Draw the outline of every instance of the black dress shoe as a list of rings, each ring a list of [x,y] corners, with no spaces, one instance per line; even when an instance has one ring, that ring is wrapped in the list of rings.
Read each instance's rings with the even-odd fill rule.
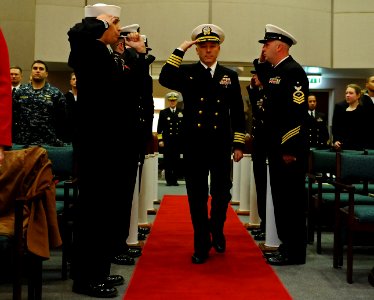
[[[280,255],[273,256],[268,258],[267,260],[269,264],[277,266],[292,265],[306,264],[305,263],[305,258],[291,258],[282,254],[278,254]]]
[[[173,186],[179,186],[179,184],[180,183],[177,182],[173,183]]]
[[[124,284],[125,281],[123,276],[119,275],[109,275],[103,282],[105,286],[110,287],[118,286]]]
[[[212,240],[212,244],[213,248],[217,251],[216,252],[220,253],[224,253],[226,248],[226,241],[224,237],[222,238],[224,239],[214,239]]]
[[[130,248],[128,249],[126,254],[131,257],[134,258],[138,257],[142,255],[142,251],[139,249],[134,248]]]
[[[142,241],[146,239],[147,238],[146,234],[140,233],[138,231],[138,240]]]
[[[263,255],[266,259],[272,257],[277,256],[281,253],[278,251],[275,251],[271,252],[264,252]]]
[[[252,235],[256,235],[260,233],[263,233],[264,231],[262,229],[258,228],[254,229],[251,229],[250,231]]]
[[[150,228],[148,227],[138,227],[138,233],[141,233],[146,235],[150,233]]]
[[[195,264],[201,264],[205,263],[205,262],[208,258],[209,255],[208,254],[204,255],[194,253],[192,257],[192,263]]]
[[[100,298],[112,298],[117,296],[118,292],[116,288],[114,287],[108,287],[103,283],[79,283],[75,281],[74,281],[73,285],[72,290],[74,293],[83,294],[93,297]]]
[[[133,258],[128,255],[124,254],[119,254],[121,255],[114,256],[112,259],[112,263],[120,265],[134,265],[135,263],[135,262],[134,258]]]
[[[254,234],[254,239],[258,241],[265,240],[266,238],[266,234],[264,232],[260,232],[262,233],[259,233],[255,235]]]

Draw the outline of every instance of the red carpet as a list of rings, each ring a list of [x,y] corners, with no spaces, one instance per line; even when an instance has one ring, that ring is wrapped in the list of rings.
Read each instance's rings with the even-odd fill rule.
[[[210,256],[206,263],[201,265],[195,265],[191,263],[191,257],[193,250],[193,235],[188,206],[187,196],[164,196],[150,234],[143,249],[143,254],[139,259],[124,297],[125,300],[147,299],[178,300],[221,299],[232,300],[241,299],[245,300],[252,299],[275,300],[292,299],[290,295],[271,268],[262,257],[262,253],[240,221],[233,209],[229,208],[225,229],[227,248],[225,254],[220,254],[211,249]]]

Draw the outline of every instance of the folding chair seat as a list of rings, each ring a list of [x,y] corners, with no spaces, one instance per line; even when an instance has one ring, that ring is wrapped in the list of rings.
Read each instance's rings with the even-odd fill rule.
[[[334,184],[336,187],[336,202],[335,209],[336,217],[334,232],[334,253],[333,264],[334,268],[342,267],[343,255],[343,245],[342,236],[345,236],[347,241],[347,283],[353,283],[353,249],[357,244],[353,237],[359,233],[365,233],[365,240],[374,237],[374,197],[368,196],[371,200],[364,204],[359,200],[361,195],[357,194],[355,188],[350,182],[359,180],[362,181],[374,181],[374,155],[355,156],[349,155],[343,155],[339,153],[337,156],[337,179]],[[348,202],[344,204],[341,201],[343,191],[348,192]]]

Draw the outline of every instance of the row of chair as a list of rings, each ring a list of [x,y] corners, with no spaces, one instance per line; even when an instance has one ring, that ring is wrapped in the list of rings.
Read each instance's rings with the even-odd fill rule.
[[[322,253],[321,238],[322,230],[328,228],[333,228],[334,234],[334,255],[333,266],[336,268],[342,266],[342,257],[343,245],[347,244],[347,282],[352,283],[354,232],[367,231],[374,232],[374,156],[372,151],[365,150],[361,151],[347,151],[336,152],[325,150],[311,150],[310,155],[307,187],[309,204],[308,209],[308,239],[309,243],[313,243],[314,231],[316,231],[317,245],[317,253]],[[343,243],[342,235],[347,237],[347,243]]]

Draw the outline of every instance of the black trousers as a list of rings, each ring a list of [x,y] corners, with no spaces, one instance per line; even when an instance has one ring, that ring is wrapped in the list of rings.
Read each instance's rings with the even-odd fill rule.
[[[135,152],[131,155],[116,155],[113,160],[108,150],[108,157],[100,156],[90,147],[86,149],[82,148],[77,157],[79,178],[79,198],[75,206],[75,215],[73,231],[73,244],[71,274],[71,278],[75,280],[81,280],[89,282],[102,280],[110,274],[111,259],[114,254],[127,246],[126,241],[129,231],[132,201],[138,164],[138,157]]]
[[[278,236],[282,243],[282,250],[293,259],[305,259],[306,253],[306,218],[305,209],[307,198],[305,187],[305,160],[299,159],[289,164],[285,164],[280,154],[269,154],[269,164],[270,182],[274,208],[274,213]]]
[[[257,197],[257,204],[259,216],[261,220],[260,227],[264,233],[266,229],[266,204],[267,182],[267,162],[266,164],[267,156],[266,152],[264,147],[254,139],[253,146],[253,152],[252,156],[253,164],[253,171],[255,180]]]
[[[165,140],[164,153],[165,178],[166,182],[170,184],[174,184],[177,183],[178,176],[180,163],[180,152],[178,142],[178,140]]]
[[[186,178],[186,185],[190,210],[190,213],[194,231],[194,250],[196,254],[207,254],[210,248],[211,242],[210,232],[212,232],[213,236],[223,234],[224,223],[226,219],[228,204],[231,199],[230,190],[232,186],[231,175],[231,151],[230,147],[219,145],[211,140],[210,143],[206,137],[199,139],[195,137],[194,142],[199,147],[188,147],[184,153]],[[211,197],[211,208],[209,214],[207,202],[210,193]],[[208,181],[209,172],[210,174],[210,187]]]

